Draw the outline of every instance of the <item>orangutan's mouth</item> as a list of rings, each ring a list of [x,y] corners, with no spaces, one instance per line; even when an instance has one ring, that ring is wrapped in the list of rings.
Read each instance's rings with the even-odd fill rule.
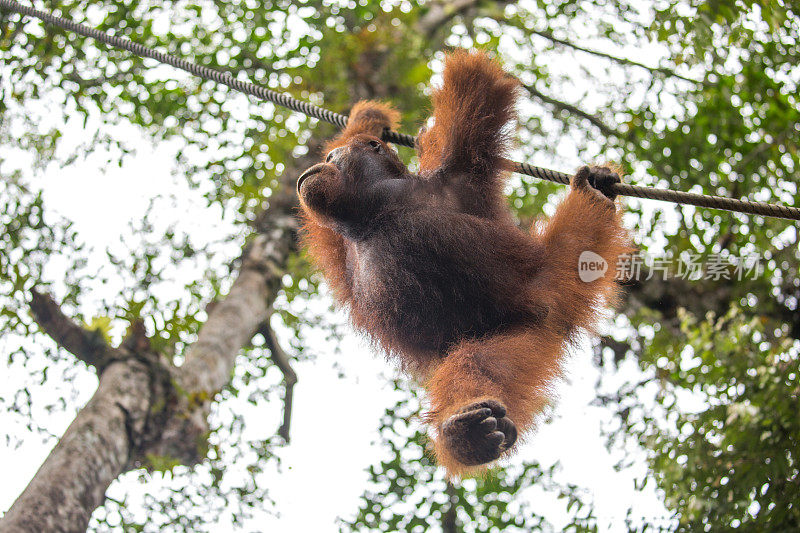
[[[326,163],[319,163],[309,168],[300,175],[297,181],[297,191],[299,195],[302,182],[309,177],[321,171],[326,165]]]

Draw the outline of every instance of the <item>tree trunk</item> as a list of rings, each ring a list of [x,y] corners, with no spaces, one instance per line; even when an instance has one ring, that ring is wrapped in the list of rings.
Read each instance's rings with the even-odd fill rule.
[[[7,533],[79,532],[86,530],[92,512],[103,502],[106,489],[125,469],[131,459],[132,450],[131,433],[142,431],[151,402],[149,391],[150,376],[146,365],[136,360],[112,363],[102,374],[97,391],[71,424],[27,487],[0,521],[0,531]]]

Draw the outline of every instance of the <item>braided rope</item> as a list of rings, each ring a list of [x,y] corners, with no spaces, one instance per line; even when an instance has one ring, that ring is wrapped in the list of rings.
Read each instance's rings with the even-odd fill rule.
[[[0,0],[0,7],[24,15],[37,18],[46,23],[68,30],[118,48],[126,50],[141,57],[150,58],[188,72],[203,79],[212,80],[235,90],[330,123],[342,129],[347,125],[348,117],[255,84],[237,79],[227,73],[191,63],[173,55],[157,51],[119,36],[109,34],[83,24],[77,23],[11,0]],[[764,216],[800,220],[800,209],[788,206],[715,196],[623,184],[616,184],[613,191],[619,195],[650,199]],[[509,170],[541,179],[563,184],[569,184],[571,175],[531,165],[524,162],[520,163],[506,160],[505,165]],[[414,148],[416,140],[413,136],[387,130],[383,136],[385,141]]]

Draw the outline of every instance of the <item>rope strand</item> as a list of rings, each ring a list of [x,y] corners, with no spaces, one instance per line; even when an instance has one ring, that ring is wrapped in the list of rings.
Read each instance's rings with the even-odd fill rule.
[[[237,79],[227,73],[192,63],[176,56],[157,51],[123,37],[116,36],[29,6],[24,6],[13,0],[0,0],[0,7],[27,16],[38,18],[44,22],[130,52],[141,57],[149,58],[185,71],[201,78],[214,81],[238,91],[343,128],[347,125],[348,117],[309,103],[255,84]],[[800,220],[800,209],[788,206],[708,195],[624,184],[616,184],[613,191],[619,195],[656,200],[763,216]],[[505,167],[509,170],[541,179],[563,184],[570,184],[570,175],[564,173],[513,161],[505,160]],[[383,136],[385,141],[414,148],[416,140],[413,136],[387,130]]]

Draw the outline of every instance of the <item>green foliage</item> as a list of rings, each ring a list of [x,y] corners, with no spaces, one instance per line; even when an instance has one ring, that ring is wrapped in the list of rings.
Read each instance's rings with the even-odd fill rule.
[[[100,335],[105,342],[109,344],[112,342],[111,333],[112,321],[111,317],[103,316],[98,317],[94,317],[84,326],[87,330],[95,332]]]
[[[62,355],[48,344],[43,347],[31,342],[7,342],[9,337],[34,338],[38,329],[27,310],[31,287],[37,286],[41,289],[49,287],[44,274],[49,264],[56,263],[63,265],[64,271],[56,289],[67,310],[74,311],[80,295],[85,287],[86,262],[83,256],[84,248],[70,222],[47,211],[41,192],[29,190],[18,172],[7,172],[0,181],[0,300],[0,341],[3,341],[5,366],[20,373],[22,378],[14,381],[15,388],[0,396],[0,410],[7,414],[8,432],[3,433],[8,444],[17,445],[21,444],[12,428],[47,435],[50,431],[38,421],[43,413],[63,411],[67,402],[75,401],[75,392],[68,384],[76,374],[74,363],[66,368],[62,363]],[[50,387],[56,398],[45,399],[32,394],[49,379],[55,381]]]
[[[798,230],[784,221],[704,211],[692,212],[683,208],[678,231],[649,233],[663,240],[655,250],[666,250],[676,255],[692,254],[708,262],[716,255],[735,258],[750,253],[759,255],[764,273],[744,279],[702,279],[685,284],[665,283],[660,301],[644,299],[645,306],[629,316],[638,333],[634,341],[642,370],[657,381],[623,388],[618,405],[622,423],[613,436],[630,435],[650,451],[651,469],[666,497],[665,502],[679,520],[679,529],[715,531],[744,527],[765,532],[796,529],[798,492],[796,482],[797,428],[791,413],[795,397],[798,342]],[[674,177],[664,183],[680,189],[798,205],[800,196],[795,180],[800,163],[797,144],[798,116],[797,81],[782,75],[796,68],[800,27],[795,7],[785,2],[719,2],[666,5],[656,11],[650,33],[669,48],[674,64],[701,81],[676,94],[679,104],[670,116],[649,105],[631,115],[632,159],[649,160],[652,175]],[[655,387],[656,408],[641,397]]]
[[[159,456],[151,454],[147,454],[145,458],[147,462],[147,469],[158,472],[168,472],[180,466],[181,464],[180,460],[166,456]]]
[[[797,507],[798,454],[800,450],[800,428],[794,403],[799,389],[797,366],[800,344],[780,331],[767,331],[764,317],[745,315],[734,305],[724,317],[711,315],[701,320],[685,312],[680,312],[680,332],[659,331],[642,355],[641,362],[646,368],[656,368],[658,391],[655,398],[658,408],[630,418],[626,430],[650,451],[650,461],[656,480],[665,493],[667,506],[676,511],[682,530],[720,531],[744,527],[755,530],[787,531],[796,529],[800,523],[800,511]],[[629,389],[624,395],[635,395],[635,389]]]

